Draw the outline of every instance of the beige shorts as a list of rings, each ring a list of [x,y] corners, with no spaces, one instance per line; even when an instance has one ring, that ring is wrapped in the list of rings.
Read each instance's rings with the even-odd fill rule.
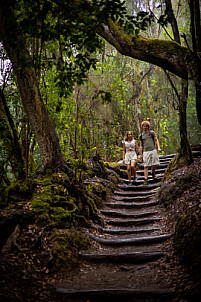
[[[159,158],[157,151],[158,150],[152,150],[154,151],[149,151],[143,152],[143,159],[144,167],[150,167],[156,165],[160,165]]]
[[[130,162],[136,162],[137,160],[137,155],[135,151],[128,151],[127,153],[126,151],[125,158],[125,164],[128,165],[132,163]]]

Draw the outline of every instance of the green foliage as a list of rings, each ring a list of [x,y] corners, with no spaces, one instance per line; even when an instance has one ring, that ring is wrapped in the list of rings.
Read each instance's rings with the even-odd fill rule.
[[[155,34],[160,34],[159,38],[167,38],[167,34],[159,28],[157,28],[158,24],[151,14],[141,8],[139,3],[116,1],[79,1],[79,9],[72,11],[73,1],[52,0],[41,1],[13,1],[13,9],[17,18],[19,27],[27,40],[35,69],[39,80],[41,93],[45,102],[48,113],[58,134],[63,154],[76,173],[76,180],[81,180],[84,175],[86,160],[92,158],[98,154],[106,161],[119,161],[122,156],[122,144],[126,130],[132,130],[137,140],[139,134],[138,123],[149,117],[158,136],[162,149],[162,154],[175,153],[180,146],[180,135],[178,127],[177,100],[175,93],[162,70],[149,65],[120,55],[113,47],[104,43],[98,35],[97,29],[101,29],[102,23],[108,18],[118,22],[121,27],[133,37],[143,31],[150,36],[155,37]],[[8,66],[4,71],[10,71],[10,77],[6,84],[5,90],[9,108],[25,155],[27,120],[23,112],[15,82],[15,78]],[[190,82],[189,87],[189,96],[187,117],[188,133],[192,144],[200,143],[201,131],[195,113],[195,92]],[[9,137],[1,131],[0,150],[1,175],[2,187],[15,177],[14,169],[9,160],[10,153],[5,150]],[[39,170],[41,162],[39,149],[31,130],[28,134],[28,149],[29,153],[28,168],[28,175],[32,175],[36,168]],[[188,30],[189,20],[184,18],[189,12],[186,5],[182,4],[178,13],[179,27],[188,37]],[[171,35],[171,29],[165,18],[165,6],[162,4],[161,8],[153,7],[154,14]],[[180,85],[177,77],[171,76],[173,82],[178,91],[180,91]],[[0,125],[4,129],[9,126],[3,121]],[[138,115],[135,110],[136,101],[138,105]],[[71,159],[77,160],[71,164]],[[135,94],[135,87],[139,93]]]

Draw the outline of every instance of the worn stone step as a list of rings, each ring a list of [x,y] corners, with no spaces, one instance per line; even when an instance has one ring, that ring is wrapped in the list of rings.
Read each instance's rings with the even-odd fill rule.
[[[159,170],[165,170],[167,167],[170,161],[163,161],[156,167],[156,171]],[[143,162],[139,162],[136,168],[137,170],[137,171],[139,170],[143,170],[144,172],[144,166]],[[125,164],[121,164],[123,165],[120,165],[120,169],[121,171],[125,171],[127,170],[127,166]],[[151,169],[149,169],[150,174],[151,173]]]
[[[80,254],[79,252],[79,256],[85,260],[89,261],[102,262],[107,261],[105,262],[124,263],[137,264],[142,263],[155,261],[165,256],[166,254],[165,252],[159,251],[147,252],[141,251],[137,251],[139,252],[134,252],[130,253],[126,252],[116,253],[98,253],[94,254],[81,252]]]
[[[129,191],[142,191],[153,190],[161,187],[161,184],[159,183],[151,183],[153,184],[144,185],[140,185],[136,186],[135,184],[130,185],[130,186],[124,184],[120,184],[118,185],[118,189]]]
[[[77,290],[65,288],[57,288],[56,290],[57,294],[65,296],[65,299],[71,298],[76,299],[82,299],[77,301],[82,302],[90,299],[90,302],[101,302],[103,301],[112,302],[116,301],[121,302],[141,302],[145,301],[148,302],[171,301],[175,295],[174,291],[169,289],[145,288],[138,289],[122,288],[114,289],[116,288],[93,289]],[[71,302],[70,300],[64,300]]]
[[[159,163],[161,164],[157,166],[156,171],[157,173],[158,168],[160,170],[164,170],[165,171],[169,163],[170,162],[166,162],[162,163]],[[143,171],[144,168],[144,164],[142,163],[141,162],[138,166],[139,170],[142,169]],[[151,173],[151,169],[149,169],[149,173]]]
[[[144,228],[132,228],[128,229],[124,228],[120,229],[113,229],[105,228],[99,229],[100,233],[102,234],[104,233],[114,235],[127,235],[131,234],[150,233],[158,231],[161,231],[161,228],[157,227],[148,228],[146,227]]]
[[[153,193],[152,195],[150,194],[146,196],[127,196],[124,191],[124,193],[125,194],[121,195],[114,196],[110,199],[116,202],[117,200],[117,202],[122,201],[126,203],[129,202],[139,202],[144,203],[142,202],[151,200],[152,197],[153,199]]]
[[[151,196],[156,194],[156,191],[148,190],[150,191],[135,191],[137,192],[133,191],[115,191],[114,194],[119,196],[128,197],[136,197],[140,196],[138,197],[143,196],[141,197],[147,196]]]
[[[155,173],[158,177],[162,177],[166,169],[160,169],[158,168],[155,172]],[[136,171],[137,175],[137,178],[141,178],[143,176],[144,178],[144,168],[143,168],[141,169],[140,169]],[[152,179],[152,172],[150,168],[148,171],[148,178]],[[138,174],[140,173],[141,175]]]
[[[172,153],[174,154],[163,155],[159,155],[159,159],[169,158],[173,159],[172,158],[176,156],[176,153]]]
[[[135,245],[144,245],[151,244],[160,243],[170,238],[171,236],[171,234],[166,234],[151,236],[141,237],[133,238],[129,238],[111,239],[107,239],[101,238],[90,233],[85,231],[84,233],[90,237],[90,238],[99,243],[104,245],[115,246]]]
[[[156,218],[147,218],[139,219],[127,220],[123,219],[113,220],[105,220],[106,224],[116,226],[137,226],[149,224],[152,224],[156,222],[161,220],[163,218],[159,217],[154,217]]]
[[[127,202],[109,203],[110,202],[105,203],[105,207],[106,206],[113,209],[133,209],[146,208],[154,206],[155,206],[159,203],[157,201],[153,201],[151,202],[143,202],[145,203],[139,202],[131,202],[125,203]]]
[[[161,182],[161,181],[163,178],[163,174],[159,174],[159,177],[157,174],[157,179],[154,179],[150,176],[148,176],[148,180],[150,184],[155,184]],[[145,175],[141,176],[138,175],[134,185],[136,186],[143,185],[144,181],[144,176]],[[127,184],[128,185],[129,180],[126,178],[122,178],[121,180],[122,182]],[[133,178],[132,179],[133,181]]]
[[[107,217],[110,216],[108,217],[121,218],[134,218],[132,219],[146,217],[155,215],[159,212],[156,211],[139,213],[125,213],[112,210],[100,210],[101,214],[102,214]]]
[[[172,159],[174,157],[168,157],[164,158],[159,158],[160,163],[169,163]]]

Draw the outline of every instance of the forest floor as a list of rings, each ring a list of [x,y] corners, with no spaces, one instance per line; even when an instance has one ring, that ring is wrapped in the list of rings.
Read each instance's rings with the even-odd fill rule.
[[[0,301],[5,302],[10,302],[27,301],[34,302],[46,301],[50,302],[59,301],[72,301],[56,292],[56,288],[83,289],[120,288],[137,288],[147,286],[151,281],[151,286],[157,285],[159,288],[163,288],[164,284],[177,292],[177,298],[173,301],[188,301],[188,299],[181,298],[192,289],[194,280],[188,275],[188,272],[182,264],[174,249],[173,237],[161,244],[164,249],[168,252],[165,257],[153,262],[140,265],[134,265],[124,264],[120,265],[109,263],[92,263],[82,260],[78,261],[76,265],[69,270],[61,269],[58,271],[53,271],[45,265],[47,254],[43,255],[37,247],[29,249],[37,233],[37,225],[29,225],[29,228],[24,229],[19,242],[16,243],[15,248],[6,253],[1,254],[0,269]],[[176,225],[175,212],[178,218],[182,213],[182,205],[187,204],[190,196],[190,207],[193,207],[193,195],[196,201],[200,194],[201,188],[192,182],[190,190],[184,191],[182,195],[177,202],[165,209],[162,205],[156,207],[163,219],[156,224],[162,227],[164,233],[174,233],[175,223]],[[192,167],[200,173],[201,169],[201,158],[197,158],[191,166],[186,166],[179,170],[178,174],[187,173]],[[93,241],[89,250],[92,253],[98,249],[104,251],[104,247]],[[156,245],[149,245],[149,251],[156,250]],[[107,251],[113,252],[114,247],[107,247]],[[143,276],[140,272],[143,266]],[[76,300],[79,301],[91,301],[89,300]],[[27,246],[21,250],[21,246]]]

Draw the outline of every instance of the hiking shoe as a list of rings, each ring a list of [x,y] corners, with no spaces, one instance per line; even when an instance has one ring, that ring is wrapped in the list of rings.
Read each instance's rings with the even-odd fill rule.
[[[133,179],[132,184],[135,185],[136,183],[136,179]]]
[[[157,175],[156,177],[155,173],[152,173],[152,177],[153,179],[157,179]]]
[[[148,185],[148,181],[149,180],[145,179],[143,184],[146,185]]]

